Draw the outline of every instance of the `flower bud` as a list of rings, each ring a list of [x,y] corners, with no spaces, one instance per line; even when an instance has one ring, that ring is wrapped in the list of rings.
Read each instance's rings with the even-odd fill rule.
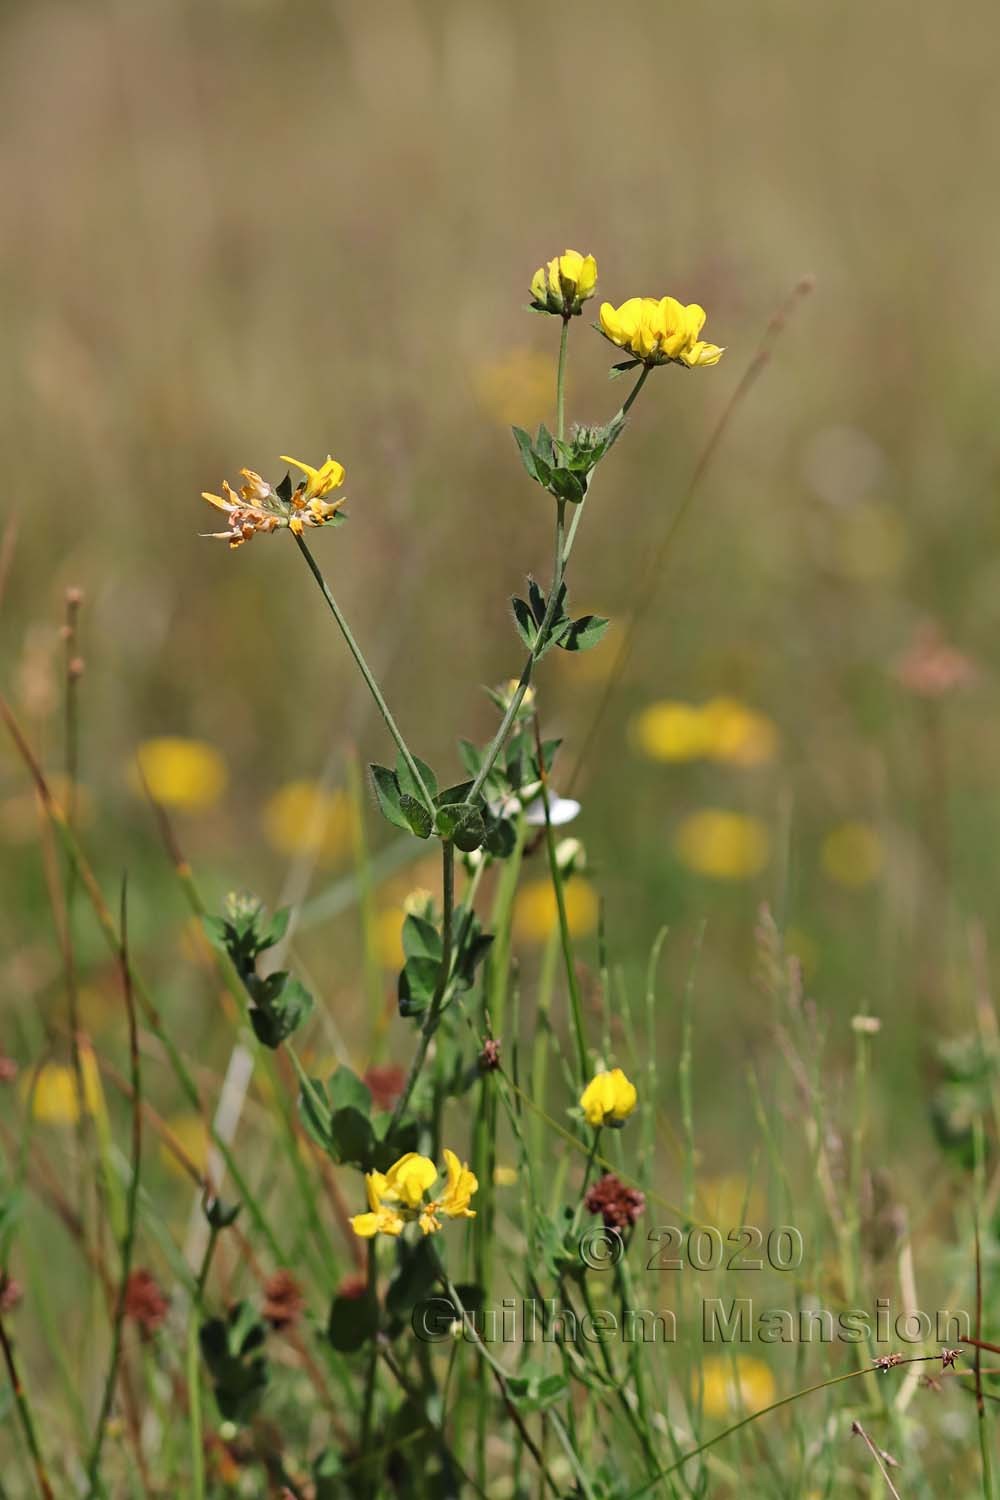
[[[536,310],[568,318],[581,312],[583,303],[594,295],[597,282],[597,263],[592,255],[583,256],[578,251],[567,249],[562,255],[554,258],[536,271],[531,281],[532,307]]]

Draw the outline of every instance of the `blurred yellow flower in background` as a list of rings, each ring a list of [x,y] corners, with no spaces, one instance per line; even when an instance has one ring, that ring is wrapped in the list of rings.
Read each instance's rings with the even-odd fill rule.
[[[709,747],[707,753],[710,758],[736,765],[755,766],[767,763],[775,758],[779,742],[778,730],[769,718],[735,698],[721,696],[709,700],[704,706],[702,713],[708,729]]]
[[[324,862],[333,862],[351,850],[352,826],[350,802],[342,790],[327,791],[317,782],[303,779],[286,783],[269,798],[262,811],[262,826],[266,839],[273,849],[287,857],[312,856]]]
[[[694,705],[682,701],[664,700],[649,705],[632,720],[631,737],[636,747],[651,759],[668,762],[680,762],[698,759],[707,754],[708,738],[708,727],[702,711]]]
[[[836,883],[851,888],[861,887],[874,881],[882,871],[884,860],[883,845],[876,831],[868,824],[858,821],[848,821],[833,829],[824,839],[821,847],[820,858],[824,873]]]
[[[483,409],[500,424],[505,427],[515,424],[533,428],[546,416],[553,402],[554,378],[551,358],[534,349],[521,346],[482,364],[473,376],[475,393]]]
[[[700,1178],[697,1184],[697,1209],[709,1223],[719,1228],[724,1237],[731,1230],[745,1224],[760,1224],[766,1212],[766,1206],[761,1191],[742,1176],[730,1174]]]
[[[210,1133],[206,1122],[196,1113],[185,1113],[172,1116],[165,1121],[168,1130],[187,1158],[199,1173],[203,1173],[207,1165],[210,1142]],[[189,1174],[165,1141],[161,1140],[159,1148],[160,1157],[164,1165],[173,1175],[189,1180]]]
[[[707,808],[686,816],[677,827],[674,838],[674,846],[679,859],[691,870],[714,879],[737,881],[751,878],[766,867],[770,854],[770,836],[766,825],[758,818],[721,809]]]
[[[130,768],[130,779],[135,789],[142,790],[144,780],[153,798],[164,806],[184,810],[204,809],[216,803],[224,793],[228,780],[226,763],[221,753],[209,744],[200,740],[169,736],[142,741],[136,752],[136,765]]]
[[[515,901],[513,919],[514,936],[519,941],[529,944],[543,944],[558,926],[558,910],[554,891],[548,878],[527,881],[519,888]],[[564,897],[569,928],[573,936],[584,936],[596,928],[599,907],[596,893],[590,883],[579,877],[573,877],[564,885]]]
[[[402,926],[407,913],[401,905],[382,909],[376,914],[374,926],[374,937],[377,954],[380,964],[385,968],[392,970],[402,967],[405,958],[402,942]]]
[[[776,1398],[776,1384],[770,1368],[761,1360],[748,1356],[739,1355],[734,1357],[711,1357],[704,1360],[701,1367],[702,1403],[705,1416],[715,1419],[758,1412],[771,1405]]]
[[[768,763],[776,757],[780,737],[776,726],[768,717],[734,697],[717,696],[700,705],[677,700],[662,700],[650,704],[633,719],[630,729],[633,745],[650,759],[666,762],[680,762],[706,758],[737,766],[752,767]]]
[[[692,367],[713,365],[719,361],[724,350],[718,346],[700,340],[699,335],[706,320],[705,310],[698,304],[683,305],[672,297],[636,297],[629,299],[617,309],[610,303],[603,303],[600,310],[600,330],[608,340],[648,365],[676,362]]]
[[[75,1072],[71,1064],[45,1063],[36,1074],[28,1068],[22,1075],[20,1085],[22,1096],[29,1101],[33,1118],[41,1124],[56,1126],[72,1126],[80,1120],[80,1103]],[[80,1067],[84,1106],[89,1114],[96,1115],[105,1108],[98,1066],[92,1049],[88,1046],[80,1046]]]

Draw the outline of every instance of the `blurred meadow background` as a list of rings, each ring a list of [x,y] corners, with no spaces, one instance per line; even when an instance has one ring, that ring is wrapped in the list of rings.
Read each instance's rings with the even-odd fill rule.
[[[392,1013],[403,899],[438,879],[434,864],[402,863],[357,776],[388,754],[384,732],[291,547],[263,538],[233,555],[197,534],[215,526],[199,495],[245,465],[275,477],[280,452],[344,462],[351,525],[313,544],[415,750],[459,779],[456,736],[485,740],[497,719],[481,688],[521,669],[507,602],[529,572],[548,580],[550,505],[522,471],[508,427],[553,420],[553,321],[524,312],[532,270],[567,245],[598,256],[601,298],[670,293],[708,309],[707,335],[728,350],[717,370],[657,373],[602,474],[574,560],[574,602],[615,622],[599,651],[542,663],[538,686],[546,731],[565,737],[553,782],[567,791],[645,577],[702,451],[774,313],[805,273],[814,277],[679,526],[574,788],[589,868],[570,885],[580,962],[594,974],[602,903],[610,967],[640,992],[652,938],[664,923],[662,1048],[677,1048],[677,1000],[693,967],[699,1172],[723,1183],[746,1172],[747,1063],[766,1068],[776,1051],[754,943],[761,905],[767,902],[828,1033],[831,1094],[848,1086],[857,1014],[879,1017],[870,1156],[916,1219],[946,1234],[965,1181],[950,1177],[933,1122],[938,1043],[971,1032],[1000,962],[996,853],[1000,837],[1000,457],[997,394],[1000,131],[994,6],[907,5],[573,3],[126,0],[7,2],[0,13],[6,104],[0,122],[3,522],[0,683],[50,775],[65,771],[65,590],[82,589],[76,636],[81,839],[108,894],[129,871],[131,941],[174,1036],[210,1081],[226,1070],[234,1029],[134,771],[138,753],[211,909],[235,886],[302,906],[294,951],[323,999],[313,1052],[405,1062],[411,1038]],[[36,798],[8,738],[0,739],[0,1051],[23,1070],[41,1057],[66,1065],[65,992]],[[119,978],[93,922],[82,916],[77,933],[81,1018],[98,1049],[125,1058]],[[607,420],[622,397],[587,313],[571,329],[568,412],[577,420]],[[542,852],[525,869],[513,921],[527,994],[554,921]],[[151,1102],[203,1156],[203,1131],[153,1066]],[[359,859],[358,805],[376,864],[370,900],[340,902]],[[150,1174],[183,1226],[191,1191],[152,1150]],[[1,1112],[15,1136],[24,1098],[13,1075]],[[370,1033],[371,994],[386,996],[385,1028]]]

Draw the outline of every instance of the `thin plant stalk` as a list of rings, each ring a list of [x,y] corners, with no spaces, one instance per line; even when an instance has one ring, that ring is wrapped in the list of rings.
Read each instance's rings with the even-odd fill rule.
[[[573,1029],[580,1079],[585,1081],[588,1065],[586,1036],[579,985],[576,971],[564,891],[564,883],[559,869],[549,803],[548,779],[544,764],[544,755],[538,716],[534,715],[535,739],[545,821],[545,838],[552,886],[556,902],[561,946],[570,998]]]
[[[101,1455],[120,1364],[127,1294],[137,1230],[142,1148],[142,1082],[137,1017],[129,961],[126,885],[123,881],[120,910],[120,965],[128,1023],[130,1068],[132,1092],[132,1169],[127,1197],[125,1227],[122,1241],[120,1284],[113,1317],[111,1356],[92,1448],[88,1464],[88,1495],[94,1495],[97,1489]]]
[[[320,589],[323,596],[365,681],[379,711],[403,759],[421,794],[426,808],[433,813],[434,803],[411,753],[394,719],[376,680],[324,576],[306,542],[301,536],[295,535],[295,541]]]
[[[443,908],[442,931],[442,958],[437,982],[419,1038],[417,1048],[403,1089],[396,1103],[388,1133],[389,1135],[402,1118],[424,1063],[431,1040],[437,1028],[451,969],[454,907],[454,846],[450,840],[442,840],[442,896]]]
[[[54,1500],[54,1496],[41,1450],[29,1401],[21,1381],[12,1347],[0,1312],[0,1347],[7,1370],[21,1427],[31,1458],[38,1490],[44,1500]]]

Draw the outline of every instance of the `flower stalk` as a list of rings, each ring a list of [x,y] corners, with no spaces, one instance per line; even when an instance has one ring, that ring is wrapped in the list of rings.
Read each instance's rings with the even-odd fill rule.
[[[413,757],[394,719],[376,680],[323,574],[303,537],[293,533],[295,541],[307,564],[336,622],[384,721],[410,773],[421,792],[426,808],[433,813],[434,803]]]

